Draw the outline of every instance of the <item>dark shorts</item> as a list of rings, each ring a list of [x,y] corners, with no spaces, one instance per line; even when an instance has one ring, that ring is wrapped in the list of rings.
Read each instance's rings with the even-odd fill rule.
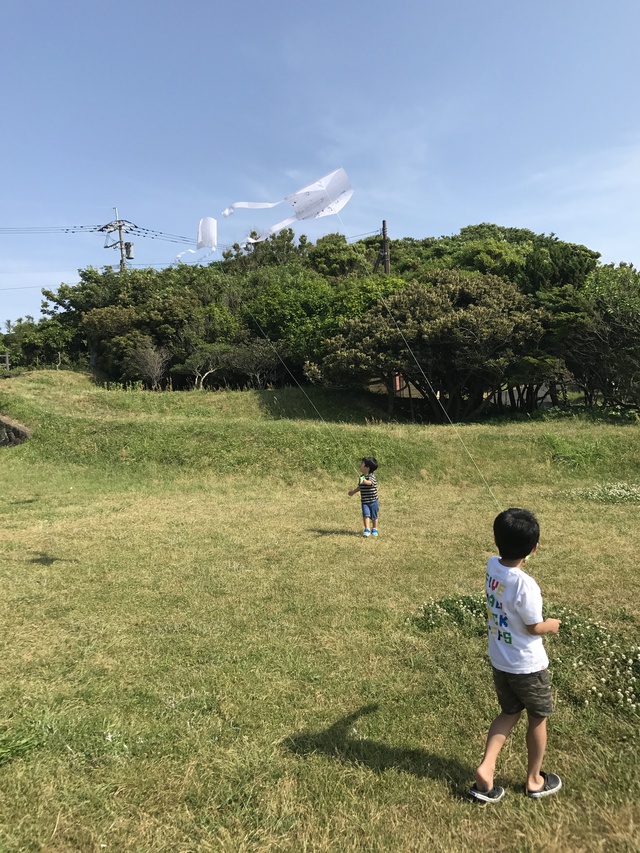
[[[548,717],[553,711],[550,674],[548,668],[533,673],[517,674],[503,672],[492,667],[495,687],[499,703],[504,714],[516,714],[526,709],[528,713],[540,717]]]
[[[374,520],[378,520],[379,508],[379,499],[371,502],[366,503],[362,502],[362,511],[363,517],[368,517]]]

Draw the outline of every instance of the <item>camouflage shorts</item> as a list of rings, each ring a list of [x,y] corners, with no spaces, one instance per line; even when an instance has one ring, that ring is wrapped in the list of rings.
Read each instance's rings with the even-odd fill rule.
[[[517,674],[509,673],[493,668],[494,683],[499,703],[504,714],[516,714],[526,709],[528,713],[540,717],[547,717],[553,712],[550,673],[548,668],[533,673]]]

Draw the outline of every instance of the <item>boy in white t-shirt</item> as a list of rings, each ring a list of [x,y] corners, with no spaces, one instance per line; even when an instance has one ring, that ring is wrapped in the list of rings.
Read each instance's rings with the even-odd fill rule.
[[[537,583],[523,569],[526,559],[538,549],[539,525],[534,515],[527,510],[512,508],[499,514],[494,521],[494,535],[500,557],[492,557],[488,560],[486,579],[489,655],[493,669],[494,683],[501,711],[490,726],[483,759],[476,772],[476,781],[468,793],[471,799],[484,803],[495,803],[503,797],[505,789],[494,785],[495,764],[500,750],[525,709],[528,715],[526,742],[528,751],[527,796],[536,799],[558,792],[563,784],[557,774],[541,772],[547,739],[546,719],[553,712],[547,656],[541,635],[558,632],[561,620],[550,618],[543,620],[541,591]]]

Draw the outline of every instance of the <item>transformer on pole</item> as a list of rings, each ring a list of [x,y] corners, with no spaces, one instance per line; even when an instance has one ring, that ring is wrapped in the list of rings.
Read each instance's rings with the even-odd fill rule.
[[[123,235],[129,230],[137,227],[129,221],[119,219],[117,207],[114,208],[115,216],[115,220],[99,228],[98,230],[106,233],[105,243],[104,248],[114,248],[118,247],[120,251],[120,273],[125,272],[127,268],[126,261],[133,259],[134,255],[133,249],[134,243],[129,241],[125,242]],[[117,241],[111,238],[117,232],[118,236]]]

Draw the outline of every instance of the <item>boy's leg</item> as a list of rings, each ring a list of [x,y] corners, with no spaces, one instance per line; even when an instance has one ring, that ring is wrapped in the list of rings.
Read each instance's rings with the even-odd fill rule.
[[[503,712],[494,719],[489,730],[483,759],[476,771],[475,777],[478,790],[485,792],[493,789],[495,766],[498,755],[508,736],[520,718],[521,712],[513,714],[507,714]]]
[[[547,742],[547,718],[536,716],[528,712],[528,727],[526,736],[526,740],[528,755],[528,771],[526,787],[530,791],[538,791],[544,784],[544,779],[541,774],[541,769]]]
[[[371,525],[371,521],[370,517],[365,515],[364,517],[363,515],[363,520],[365,529],[369,530]]]

